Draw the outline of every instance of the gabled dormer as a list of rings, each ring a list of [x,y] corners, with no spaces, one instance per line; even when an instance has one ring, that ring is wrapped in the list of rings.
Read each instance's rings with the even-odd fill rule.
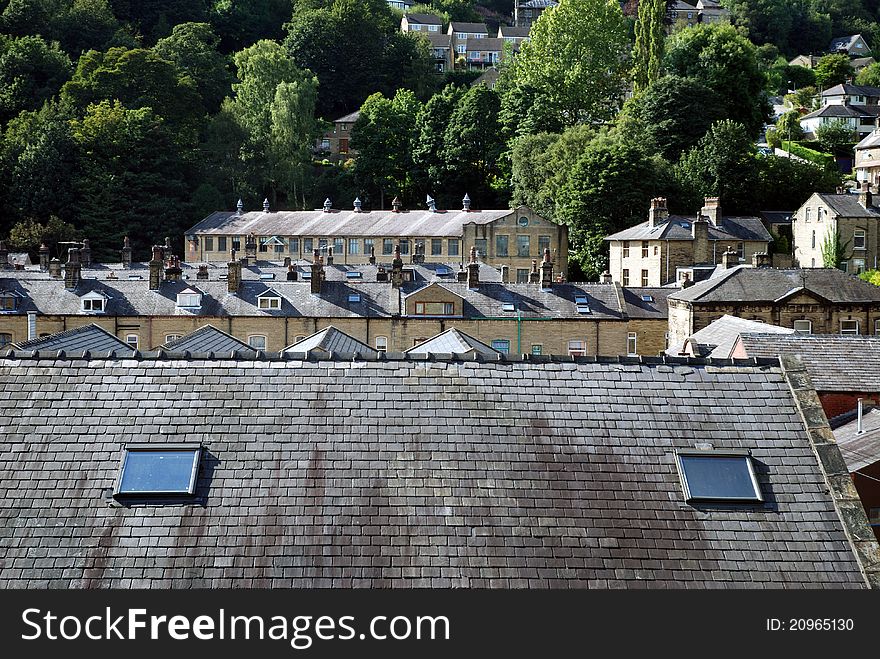
[[[199,290],[189,287],[177,293],[177,300],[176,305],[178,309],[196,310],[201,308],[203,295]]]
[[[81,312],[85,313],[100,314],[106,313],[108,303],[110,299],[107,295],[99,291],[90,291],[80,297],[81,303]]]
[[[257,305],[260,310],[280,310],[282,305],[282,295],[270,288],[257,295]]]
[[[405,300],[405,313],[409,316],[418,316],[447,317],[463,315],[464,298],[435,282],[408,295]]]
[[[23,299],[22,295],[15,291],[4,289],[0,289],[0,313],[5,312],[12,312],[17,311]]]

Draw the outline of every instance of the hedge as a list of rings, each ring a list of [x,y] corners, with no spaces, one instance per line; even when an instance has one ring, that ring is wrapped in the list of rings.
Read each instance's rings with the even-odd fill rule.
[[[794,155],[814,163],[823,167],[836,169],[836,162],[833,155],[821,152],[805,147],[798,143],[783,140],[781,148],[786,151]]]

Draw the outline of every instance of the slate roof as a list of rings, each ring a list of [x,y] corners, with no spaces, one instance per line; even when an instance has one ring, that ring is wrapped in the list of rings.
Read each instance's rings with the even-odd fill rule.
[[[405,16],[410,23],[414,23],[426,25],[442,25],[443,21],[441,17],[433,14],[419,13],[406,13]]]
[[[250,353],[254,352],[250,346],[227,333],[211,325],[206,325],[176,340],[166,343],[162,347],[169,351],[177,352],[204,353],[212,352],[216,354],[229,354],[236,350]]]
[[[791,225],[793,216],[796,211],[761,211],[760,214],[763,220],[768,224],[773,226],[784,225]]]
[[[17,344],[18,347],[24,350],[59,351],[69,352],[86,350],[107,352],[111,350],[128,354],[134,352],[132,347],[109,332],[96,324],[89,324]]]
[[[864,588],[866,584],[839,513],[785,377],[778,366],[727,366],[552,362],[483,363],[468,361],[132,360],[6,360],[0,361],[0,464],[4,465],[4,495],[0,500],[0,586],[7,588],[394,587]],[[126,442],[163,443],[170,438],[204,442],[194,505],[113,504],[111,495]],[[684,501],[673,452],[704,442],[719,448],[751,450],[765,504],[692,507]]]
[[[357,353],[365,357],[379,354],[376,350],[341,331],[331,325],[308,337],[285,348],[283,352],[302,353],[307,353],[314,351],[350,354]]]
[[[484,23],[458,22],[454,21],[450,24],[452,32],[459,33],[479,33],[488,34],[488,26]]]
[[[851,194],[839,194],[817,193],[816,196],[830,208],[836,215],[844,217],[880,217],[880,210],[873,206],[865,207],[860,204],[857,195]]]
[[[739,339],[747,357],[775,357],[785,355],[798,355],[803,361],[818,392],[880,392],[880,336],[821,334],[796,334],[742,334]]]
[[[689,344],[694,352],[694,356],[699,356],[724,359],[730,358],[737,339],[743,332],[789,334],[794,333],[793,329],[772,325],[725,314],[724,316],[698,331],[686,339],[685,344],[673,346],[666,350],[666,354],[675,356],[681,353]]]
[[[873,106],[856,105],[828,104],[819,109],[809,113],[799,118],[801,122],[814,118],[852,118],[875,117],[880,113],[880,108]]]
[[[862,96],[880,96],[880,87],[867,86],[863,85],[857,85],[849,83],[842,83],[827,89],[821,92],[822,97],[849,95]]]
[[[865,411],[862,418],[863,433],[858,433],[858,424],[855,412],[846,415],[851,418],[846,423],[837,427],[834,431],[834,435],[844,459],[850,472],[855,472],[880,461],[880,409],[872,408]]]
[[[452,48],[452,35],[441,33],[418,33],[424,36],[426,36],[434,48]]]
[[[688,241],[693,240],[692,229],[693,218],[678,216],[669,216],[668,220],[651,228],[648,221],[639,224],[606,237],[606,241],[619,240],[655,240]],[[764,241],[769,242],[772,238],[759,217],[734,217],[724,216],[718,226],[709,222],[709,241]]]
[[[469,52],[499,52],[503,51],[504,45],[504,39],[494,38],[468,38],[466,41],[466,50]]]
[[[360,115],[360,110],[357,110],[335,120],[334,119],[334,123],[355,123],[358,119]]]
[[[499,27],[499,29],[503,35],[503,38],[528,38],[530,34],[530,28],[526,27],[520,27],[503,25]]]
[[[861,38],[861,34],[857,34],[834,38],[831,42],[828,49],[829,52],[834,53],[843,50],[849,51],[856,43]]]
[[[406,351],[409,354],[432,355],[473,355],[477,354],[489,359],[497,357],[500,353],[486,344],[459,330],[452,328],[434,336]]]
[[[331,237],[335,236],[440,237],[462,237],[464,225],[472,223],[480,225],[487,224],[517,212],[510,209],[467,211],[457,210],[431,212],[427,210],[413,210],[396,213],[390,210],[356,212],[352,210],[313,211],[247,212],[239,216],[234,212],[215,212],[188,230],[186,234],[209,234],[246,236],[251,233],[261,236],[272,236]]]
[[[524,2],[519,2],[518,5],[520,8],[533,9],[543,9],[557,6],[558,2],[555,0],[527,0]]]
[[[872,148],[873,147],[880,146],[880,130],[875,129],[858,143],[855,148],[858,149]]]
[[[757,268],[740,265],[725,271],[707,280],[697,283],[690,287],[673,293],[668,299],[688,301],[694,303],[734,302],[765,303],[779,302],[801,290],[806,290],[822,297],[833,303],[864,303],[875,304],[880,303],[880,288],[837,269],[816,268],[796,269]]]

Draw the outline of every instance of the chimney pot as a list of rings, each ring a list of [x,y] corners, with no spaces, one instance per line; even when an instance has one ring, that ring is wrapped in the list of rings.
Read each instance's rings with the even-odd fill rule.
[[[263,204],[263,212],[265,213],[269,213],[270,211],[270,205],[268,199],[269,198],[265,198]]]
[[[402,203],[396,195],[392,201],[392,212],[397,213],[401,213]]]
[[[46,243],[41,243],[39,250],[39,255],[40,271],[47,271],[49,263],[49,248],[44,244]]]
[[[738,265],[739,265],[739,257],[737,252],[733,250],[731,246],[728,246],[727,250],[723,253],[722,258],[722,265],[724,269],[730,269]]]
[[[353,204],[355,212],[360,213],[362,210],[362,202],[359,197],[356,197]]]
[[[62,275],[62,266],[60,260],[56,258],[52,258],[49,262],[48,267],[49,276],[55,279],[60,279]]]
[[[605,284],[609,284],[612,283],[612,277],[609,271],[605,270],[601,275],[601,280],[600,278],[601,283]]]
[[[436,203],[434,199],[431,195],[427,195],[426,203],[430,212],[435,212],[437,211],[436,207]]]
[[[242,199],[239,199],[236,206],[237,210],[237,215],[239,216],[243,214],[243,209],[244,207]]]
[[[462,202],[463,206],[462,210],[465,212],[470,212],[471,208],[471,200],[468,194],[466,193],[463,198]]]
[[[371,265],[375,265],[376,261],[375,251],[375,247],[371,245],[370,249],[369,262]]]
[[[325,199],[323,206],[323,212],[328,213],[332,210],[332,203],[329,197]]]
[[[553,282],[553,265],[549,248],[545,248],[544,252],[543,261],[541,265],[541,288],[544,290],[551,290]]]
[[[332,266],[334,262],[333,249],[332,245],[328,249],[327,264],[328,266]]]
[[[311,269],[310,292],[314,295],[319,296],[321,293],[324,274],[324,270],[323,261],[318,249],[315,249],[313,255],[313,261],[311,265]]]
[[[203,264],[198,267],[197,278],[199,280],[209,280],[208,264]]]

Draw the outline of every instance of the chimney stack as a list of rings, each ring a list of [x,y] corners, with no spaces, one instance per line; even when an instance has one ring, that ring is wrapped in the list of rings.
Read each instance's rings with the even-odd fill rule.
[[[503,264],[500,268],[502,283],[509,283],[509,266]]]
[[[327,266],[332,266],[334,262],[333,252],[333,248],[334,247],[330,246],[328,247]]]
[[[425,245],[424,241],[414,241],[414,249],[411,260],[413,264],[423,264],[425,261]]]
[[[400,288],[403,282],[403,278],[402,274],[403,264],[400,251],[400,244],[395,245],[394,258],[392,261],[391,282],[394,288]]]
[[[287,266],[288,270],[286,276],[287,281],[298,281],[298,274],[294,267],[292,263],[288,263]]]
[[[8,249],[6,245],[5,241],[0,240],[0,269],[7,269],[9,264],[8,259]]]
[[[392,201],[392,212],[397,213],[401,213],[402,203],[396,195]]]
[[[290,258],[289,256],[284,258],[283,263],[284,267],[288,267],[291,265],[292,261],[291,256]]]
[[[720,197],[706,197],[704,200],[704,207],[701,209],[700,214],[707,217],[708,219],[713,225],[718,226],[722,218],[721,212]]]
[[[652,198],[650,203],[649,218],[649,228],[653,228],[666,222],[668,216],[667,199],[662,197]]]
[[[251,233],[247,235],[245,243],[245,260],[248,266],[252,266],[256,264],[257,258],[257,242],[255,234]]]
[[[321,294],[322,284],[324,276],[323,261],[323,257],[321,257],[318,249],[315,249],[313,255],[313,261],[311,265],[311,273],[310,290],[312,294],[318,296]]]
[[[873,198],[871,185],[869,181],[863,181],[858,194],[858,202],[862,207],[866,209],[873,206]]]
[[[39,262],[41,271],[47,271],[49,263],[50,255],[49,248],[44,244],[46,243],[41,243],[39,250]]]
[[[463,212],[470,212],[471,208],[471,200],[468,194],[466,193],[462,200],[463,206],[462,208]]]
[[[376,265],[375,247],[371,245],[370,249],[369,262],[372,265]]]
[[[163,262],[163,252],[162,247],[158,245],[154,245],[152,249],[152,257],[149,263],[149,290],[159,290],[162,282],[164,265]]]
[[[91,267],[91,257],[90,240],[87,238],[83,238],[83,245],[80,251],[80,261],[83,267]]]
[[[704,216],[698,215],[692,225],[693,249],[693,255],[692,260],[694,264],[705,264],[710,262],[709,239],[709,223]]]
[[[457,283],[466,283],[468,280],[468,272],[464,269],[464,265],[460,263],[460,268],[457,274]]]
[[[62,268],[60,260],[56,258],[52,258],[49,262],[48,267],[49,276],[55,279],[61,279],[62,275]]]
[[[179,257],[172,255],[168,260],[168,264],[164,271],[165,281],[174,282],[178,282],[182,280],[182,270],[180,267],[180,261]]]
[[[242,264],[240,259],[236,259],[236,251],[232,249],[230,261],[227,265],[227,289],[228,293],[235,294],[239,291],[242,279]]]
[[[388,282],[388,274],[386,270],[382,265],[377,268],[376,279],[377,282]]]
[[[243,204],[242,199],[239,199],[237,203],[237,208],[236,215],[241,216],[243,213],[243,208],[244,208]]]
[[[531,269],[529,273],[528,282],[531,284],[540,284],[540,275],[537,260],[533,258],[532,262]]]
[[[68,250],[68,261],[65,267],[65,288],[69,290],[74,290],[77,286],[81,279],[81,273],[80,250],[76,248],[72,248]]]
[[[736,251],[732,249],[732,247],[728,246],[727,250],[723,253],[722,258],[722,267],[725,269],[730,269],[739,265],[739,257]]]
[[[124,243],[121,252],[121,261],[123,269],[130,269],[132,262],[132,249],[130,245],[130,239],[126,236],[124,239]]]
[[[752,257],[752,263],[753,267],[757,268],[770,267],[772,264],[772,257],[766,252],[755,252]]]
[[[199,280],[209,280],[209,275],[208,266],[207,264],[203,264],[198,267],[197,278]]]
[[[541,286],[542,290],[551,290],[553,282],[553,264],[551,258],[551,253],[549,247],[544,249],[543,261],[541,265]]]
[[[601,275],[600,282],[604,284],[611,284],[612,282],[612,277],[609,271],[605,270]]]
[[[477,259],[477,251],[475,246],[472,246],[470,254],[470,260],[467,266],[468,279],[467,280],[469,289],[476,289],[479,285],[479,275],[480,265]]]

